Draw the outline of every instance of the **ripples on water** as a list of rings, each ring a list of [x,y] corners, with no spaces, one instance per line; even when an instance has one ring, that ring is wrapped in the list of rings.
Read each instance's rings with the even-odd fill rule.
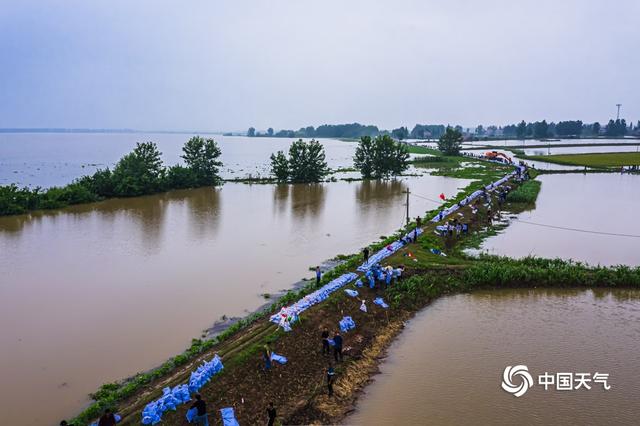
[[[588,425],[618,424],[635,425],[640,417],[638,373],[640,366],[640,290],[553,290],[537,289],[478,292],[441,298],[416,316],[393,346],[381,367],[382,372],[360,400],[356,414],[347,419],[346,424],[366,425],[511,425],[516,424],[549,425],[583,424]],[[612,389],[606,392],[596,385],[589,391],[584,390],[564,392],[534,386],[523,397],[515,398],[500,388],[502,373],[506,365],[526,364],[534,377],[545,372],[593,372],[609,373]]]

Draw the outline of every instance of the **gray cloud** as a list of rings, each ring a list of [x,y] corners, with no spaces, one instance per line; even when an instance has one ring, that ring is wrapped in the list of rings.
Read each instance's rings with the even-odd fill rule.
[[[386,128],[423,122],[500,124],[522,120],[559,119],[606,120],[615,113],[615,103],[621,102],[626,119],[640,119],[640,97],[637,87],[640,64],[638,20],[640,3],[634,0],[607,1],[467,1],[210,1],[138,1],[22,0],[0,7],[0,127],[120,127],[168,129],[244,130],[247,126],[285,128],[352,121],[376,124]]]

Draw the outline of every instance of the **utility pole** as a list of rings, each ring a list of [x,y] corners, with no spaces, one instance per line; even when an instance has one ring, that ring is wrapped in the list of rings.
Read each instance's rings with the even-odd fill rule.
[[[623,104],[618,104],[620,103],[616,104],[617,108],[617,120],[619,120],[620,112],[620,108],[622,105]]]
[[[410,220],[409,211],[409,198],[410,192],[408,187],[406,190],[406,224],[407,228],[408,228]]]

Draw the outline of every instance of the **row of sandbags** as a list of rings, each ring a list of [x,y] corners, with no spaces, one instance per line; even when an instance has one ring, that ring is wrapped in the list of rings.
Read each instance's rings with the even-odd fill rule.
[[[483,190],[477,190],[459,202],[448,208],[443,210],[430,221],[435,223],[439,222],[443,220],[455,212],[463,206],[467,205],[477,198],[483,194]],[[499,180],[488,185],[483,189],[487,190],[491,190],[501,185],[506,182],[511,178],[516,175],[522,170],[522,166],[515,166],[519,169],[515,171],[508,174]]]
[[[409,232],[405,236],[398,240],[386,246],[382,249],[370,256],[367,262],[364,263],[356,269],[361,272],[365,272],[375,265],[379,263],[384,259],[390,256],[402,247],[408,243],[410,239],[413,239],[415,234],[419,235],[423,232],[420,228]]]
[[[207,383],[209,382],[212,377],[224,368],[219,356],[216,354],[213,359],[200,365],[195,371],[191,373],[189,383],[178,385],[173,388],[168,387],[163,389],[163,395],[158,399],[147,404],[142,413],[142,424],[147,425],[154,425],[160,422],[163,414],[169,410],[175,411],[177,406],[191,401],[191,394],[196,392]]]
[[[280,326],[286,331],[291,331],[291,325],[297,321],[299,314],[312,306],[325,300],[334,292],[357,278],[357,274],[353,273],[346,273],[328,283],[319,289],[305,296],[297,302],[287,307],[283,307],[279,312],[270,317],[270,321]]]

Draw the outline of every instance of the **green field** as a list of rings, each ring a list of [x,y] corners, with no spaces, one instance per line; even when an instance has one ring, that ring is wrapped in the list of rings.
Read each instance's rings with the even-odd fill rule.
[[[640,152],[621,152],[617,153],[601,153],[579,154],[565,154],[534,156],[527,156],[528,159],[566,165],[571,165],[593,167],[616,167],[640,165]]]

